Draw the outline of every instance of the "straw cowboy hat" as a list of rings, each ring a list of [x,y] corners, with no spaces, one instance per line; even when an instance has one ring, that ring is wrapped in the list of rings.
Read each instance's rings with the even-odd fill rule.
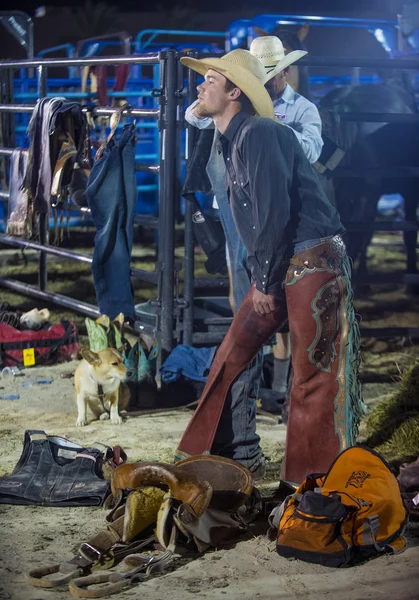
[[[212,69],[226,77],[248,97],[257,115],[274,119],[274,108],[270,97],[264,86],[266,77],[264,69],[260,61],[247,50],[240,49],[236,49],[219,58],[213,58],[197,59],[186,57],[181,58],[181,63],[204,76],[208,70]]]
[[[306,55],[306,51],[299,50],[291,51],[286,55],[281,40],[275,36],[264,36],[255,38],[252,42],[250,47],[250,51],[252,55],[259,59],[265,70],[265,83],[281,72],[290,65]]]

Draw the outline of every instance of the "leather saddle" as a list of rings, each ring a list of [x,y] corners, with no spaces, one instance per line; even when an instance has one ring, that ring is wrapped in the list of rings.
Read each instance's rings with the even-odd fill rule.
[[[106,518],[108,526],[81,544],[77,553],[72,559],[61,564],[34,568],[25,575],[26,582],[36,587],[53,588],[68,584],[72,595],[78,597],[103,597],[122,591],[137,581],[149,577],[152,572],[165,570],[172,560],[173,554],[194,551],[201,552],[240,532],[260,511],[260,498],[253,486],[252,475],[244,466],[232,460],[215,456],[201,455],[188,458],[175,464],[142,462],[120,465],[113,471],[111,485],[113,494],[107,506],[113,508]],[[151,547],[165,550],[150,557],[138,554],[139,551]],[[110,568],[122,561],[126,570],[109,572]],[[101,589],[92,589],[97,584]]]
[[[238,462],[223,457],[206,455],[200,455],[187,458],[173,465],[162,463],[128,463],[116,468],[112,475],[111,488],[114,496],[118,490],[131,489],[137,489],[143,487],[156,487],[169,489],[173,497],[183,503],[189,512],[199,518],[209,505],[214,508],[218,508],[228,511],[233,511],[246,502],[253,488],[253,480],[250,471]]]
[[[124,541],[129,541],[134,535],[138,535],[138,523],[142,522],[143,515],[136,513],[137,502],[133,499],[142,495],[147,488],[155,488],[166,491],[156,512],[156,537],[163,548],[177,548],[178,533],[183,534],[182,541],[193,542],[199,551],[237,533],[245,520],[246,508],[247,503],[252,504],[253,480],[252,475],[248,469],[235,461],[222,457],[206,455],[201,455],[187,458],[173,465],[162,463],[134,463],[122,465],[113,472],[111,484],[112,494],[115,499],[123,492],[129,492],[125,508]],[[130,495],[135,493],[130,503]]]

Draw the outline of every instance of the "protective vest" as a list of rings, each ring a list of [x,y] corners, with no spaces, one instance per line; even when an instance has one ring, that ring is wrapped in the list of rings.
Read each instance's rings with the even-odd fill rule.
[[[34,430],[25,431],[23,450],[20,459],[11,475],[0,478],[0,503],[7,504],[31,504],[47,506],[101,506],[110,491],[110,483],[103,477],[102,466],[105,457],[103,449],[95,448],[86,448],[62,438],[54,436],[47,436],[44,431]]]

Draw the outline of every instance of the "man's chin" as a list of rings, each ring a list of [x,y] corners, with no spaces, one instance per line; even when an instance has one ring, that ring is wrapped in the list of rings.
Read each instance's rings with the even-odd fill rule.
[[[200,116],[203,117],[208,118],[206,117],[211,117],[212,115],[210,112],[203,104],[199,103],[198,106],[198,111]]]

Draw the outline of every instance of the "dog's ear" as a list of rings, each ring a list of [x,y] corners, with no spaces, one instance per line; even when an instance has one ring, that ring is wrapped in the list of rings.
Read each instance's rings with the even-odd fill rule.
[[[80,351],[81,356],[90,364],[93,365],[98,365],[102,362],[100,356],[96,353],[90,350],[90,348],[82,348]]]

